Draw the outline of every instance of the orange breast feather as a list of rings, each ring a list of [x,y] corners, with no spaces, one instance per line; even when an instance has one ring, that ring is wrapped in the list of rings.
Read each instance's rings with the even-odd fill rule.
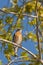
[[[22,41],[22,34],[20,32],[16,32],[15,37],[14,39],[17,44],[20,44]]]

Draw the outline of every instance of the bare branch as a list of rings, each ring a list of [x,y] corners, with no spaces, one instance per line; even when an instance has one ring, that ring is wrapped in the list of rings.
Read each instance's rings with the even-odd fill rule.
[[[38,29],[38,18],[36,18],[36,31],[37,39],[38,45],[39,55],[40,60],[41,58],[41,45],[39,41]],[[37,4],[38,0],[36,0],[36,16],[38,16],[37,8]]]
[[[8,12],[8,13],[4,11],[1,9],[0,10],[0,11],[6,14],[11,14],[16,15],[20,15],[20,14],[13,12]],[[37,18],[37,16],[26,14],[22,14],[23,16],[34,17],[32,18]]]
[[[26,62],[30,61],[31,62],[35,62],[37,60],[30,59],[26,60],[22,59],[28,57],[26,56],[19,56],[21,57],[17,57],[9,62],[7,65],[9,65],[15,62],[15,63],[18,62]]]
[[[27,61],[31,62],[35,62],[40,61],[43,65],[43,60],[36,59],[38,60],[32,59],[25,60],[22,58],[26,58],[26,56],[19,56],[21,57],[17,57],[9,62],[7,65],[9,65],[13,63],[22,62],[29,62]]]
[[[0,10],[0,11],[6,14],[11,14],[20,16],[18,15],[21,15],[15,12],[6,12],[1,9]],[[24,13],[21,14],[24,16],[26,16],[34,18],[38,18],[38,16],[26,14]],[[43,17],[43,16],[39,16],[42,17]]]
[[[24,50],[35,58],[37,58],[37,56],[27,49],[21,46],[16,44],[16,43],[10,41],[0,38],[0,41],[5,41],[3,42],[11,43],[16,46]]]

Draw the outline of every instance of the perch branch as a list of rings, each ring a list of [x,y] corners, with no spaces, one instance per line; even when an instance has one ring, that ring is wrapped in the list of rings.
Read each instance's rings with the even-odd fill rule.
[[[21,46],[16,44],[16,43],[10,41],[0,38],[0,41],[5,41],[3,42],[11,43],[16,46],[24,50],[35,58],[37,58],[37,56],[27,49]]]

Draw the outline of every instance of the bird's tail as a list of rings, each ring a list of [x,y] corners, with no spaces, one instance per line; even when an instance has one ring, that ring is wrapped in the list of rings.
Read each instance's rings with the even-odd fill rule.
[[[15,52],[15,56],[18,56],[17,51],[18,53],[18,47],[15,47],[14,52]]]

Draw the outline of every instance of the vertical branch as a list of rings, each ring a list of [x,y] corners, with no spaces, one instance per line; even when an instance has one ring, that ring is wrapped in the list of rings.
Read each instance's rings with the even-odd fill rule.
[[[38,0],[36,0],[36,16],[37,14],[36,23],[36,33],[38,45],[39,55],[39,59],[41,59],[41,45],[39,41],[38,29],[38,15],[37,8],[37,4]]]

